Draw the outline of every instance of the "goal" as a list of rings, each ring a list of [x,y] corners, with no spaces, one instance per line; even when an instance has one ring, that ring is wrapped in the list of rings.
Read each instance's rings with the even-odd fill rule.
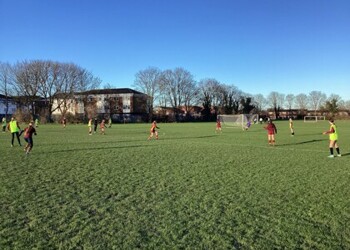
[[[219,115],[218,114],[217,119],[221,121],[222,125],[229,128],[240,128],[245,129],[247,125],[248,122],[252,122],[250,123],[253,124],[255,120],[257,122],[259,119],[259,115],[257,114],[240,114],[238,115]]]
[[[325,120],[325,116],[304,116],[304,122],[314,122],[323,121]]]

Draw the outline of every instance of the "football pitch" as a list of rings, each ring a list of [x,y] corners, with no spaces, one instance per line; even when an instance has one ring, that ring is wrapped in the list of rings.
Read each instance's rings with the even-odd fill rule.
[[[94,134],[89,137],[87,125],[69,125],[64,129],[58,125],[42,125],[37,128],[33,150],[28,157],[17,143],[11,148],[10,133],[0,133],[0,249],[256,249],[350,249],[350,121],[336,121],[339,133],[339,141],[342,157],[328,158],[328,136],[321,133],[329,129],[329,122],[307,123],[294,120],[295,136],[290,135],[288,121],[275,122],[277,127],[276,146],[268,146],[267,133],[260,124],[254,124],[247,132],[237,128],[223,128],[223,133],[215,133],[215,123],[159,123],[159,140],[148,140],[150,124],[115,124],[106,130],[106,135]]]

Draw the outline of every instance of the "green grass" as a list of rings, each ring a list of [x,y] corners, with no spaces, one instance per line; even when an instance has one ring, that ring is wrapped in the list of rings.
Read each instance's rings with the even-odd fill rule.
[[[70,125],[65,129],[57,125],[43,125],[38,128],[38,136],[34,137],[35,146],[28,158],[17,144],[11,149],[9,133],[0,134],[0,249],[210,249],[350,249],[350,139],[350,121],[337,121],[340,137],[339,141],[343,157],[328,159],[328,136],[321,134],[330,127],[327,122],[311,123],[295,122],[295,137],[290,136],[288,122],[276,122],[278,130],[276,147],[267,146],[267,134],[261,125],[253,125],[251,129],[245,132],[239,129],[224,129],[222,134],[215,134],[215,123],[160,124],[160,140],[147,141],[150,124],[120,124],[106,130],[106,135],[88,135],[86,125]]]

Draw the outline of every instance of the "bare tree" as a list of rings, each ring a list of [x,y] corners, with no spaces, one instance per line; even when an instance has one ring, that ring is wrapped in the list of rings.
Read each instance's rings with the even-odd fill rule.
[[[269,94],[267,99],[270,106],[273,110],[274,110],[276,119],[279,117],[279,113],[282,108],[283,108],[284,100],[284,94],[281,94],[277,92],[274,91]]]
[[[89,90],[98,88],[102,82],[100,78],[93,75],[92,72],[89,71],[77,65],[73,65],[74,68],[75,66],[77,73],[78,71],[77,77],[77,81],[75,85],[75,91],[87,91]]]
[[[279,110],[283,109],[285,104],[285,95],[281,93],[279,93],[278,96],[278,104]]]
[[[147,110],[149,114],[149,120],[151,120],[153,115],[153,110],[155,101],[160,97],[161,91],[161,84],[160,82],[162,73],[161,72],[158,68],[152,67],[147,68],[149,69],[142,70],[135,74],[135,80],[133,86],[138,90],[148,95]]]
[[[295,96],[295,101],[298,108],[302,111],[302,110],[306,110],[308,105],[308,96],[305,94],[299,94]]]
[[[202,102],[204,108],[203,113],[208,120],[212,109],[215,111],[215,116],[219,112],[226,114],[231,114],[239,112],[240,104],[243,94],[235,85],[227,85],[221,83],[215,79],[207,78],[209,79],[204,79],[199,82],[199,94],[198,94],[200,102]]]
[[[44,115],[49,121],[51,120],[52,112],[54,111],[53,104],[55,99],[55,95],[58,93],[60,76],[60,63],[51,61],[39,61],[38,63],[40,68],[41,69],[37,71],[40,76],[39,87],[38,92],[41,97],[43,97],[46,104],[46,110],[40,115]]]
[[[265,97],[261,94],[258,94],[252,97],[254,105],[257,109],[257,110],[261,112],[263,110],[267,107],[266,106],[267,101]]]
[[[202,114],[204,115],[204,119],[206,120],[210,120],[211,118],[211,110],[214,109],[215,111],[215,116],[219,108],[222,104],[222,84],[218,81],[217,80],[212,78],[207,78],[209,79],[202,79],[199,83],[198,99],[199,99],[203,106],[203,109]]]
[[[9,110],[9,105],[10,97],[12,96],[14,76],[12,68],[10,64],[8,63],[4,63],[0,62],[0,94],[2,94],[6,97],[3,99],[3,103],[5,107],[5,114],[7,117]]]
[[[225,114],[231,114],[235,113],[235,114],[239,112],[240,103],[242,98],[242,93],[236,86],[232,85],[222,85],[219,89],[220,92],[221,90],[222,97],[221,104],[222,104],[221,108]]]
[[[15,82],[14,86],[16,91],[19,98],[19,102],[23,105],[27,107],[31,114],[32,118],[36,117],[35,116],[35,103],[39,98],[39,88],[43,81],[42,76],[42,68],[41,61],[37,60],[31,61],[24,61],[16,64],[14,68],[15,76]]]
[[[277,110],[278,106],[278,92],[276,92],[274,91],[270,93],[267,98],[267,101],[271,109],[272,108],[273,110]]]
[[[343,106],[343,108],[347,110],[349,113],[350,111],[350,100],[346,100],[348,101],[344,101]]]
[[[76,90],[76,85],[75,85],[78,80],[78,77],[79,73],[77,67],[73,64],[64,63],[60,65],[59,74],[56,87],[57,89],[57,93],[54,97],[56,102],[56,104],[53,110],[51,111],[53,112],[58,109],[61,113],[63,117],[67,111],[69,107],[70,99],[71,101],[74,97],[74,93]]]
[[[203,115],[205,120],[210,120],[212,104],[212,91],[211,93],[212,86],[219,85],[219,83],[217,80],[213,79],[204,79],[200,81],[198,87],[198,94],[199,102],[202,103],[203,108],[202,115]]]
[[[319,108],[323,103],[326,99],[326,94],[325,94],[320,91],[314,91],[310,92],[308,97],[309,99],[310,107],[314,110],[315,114],[315,116],[317,115],[317,111]]]
[[[55,108],[60,110],[62,116],[66,116],[65,115],[73,100],[75,92],[82,92],[96,88],[100,85],[101,81],[98,77],[93,76],[93,74],[85,69],[73,64],[62,63],[60,66],[59,78],[57,82],[57,93],[56,98],[57,104]],[[83,95],[80,97],[81,101],[86,102],[88,97]]]
[[[112,89],[113,87],[110,83],[106,83],[103,85],[103,89]]]
[[[293,108],[295,100],[295,96],[292,94],[287,94],[285,98],[288,109],[291,110]]]
[[[184,96],[184,103],[185,111],[188,113],[191,106],[195,105],[197,103],[198,99],[198,88],[196,83],[193,79],[192,81],[189,81],[183,86],[184,90],[183,92]]]
[[[165,70],[162,74],[160,81],[161,83],[161,87],[168,96],[170,104],[174,110],[174,114],[178,115],[178,110],[181,105],[185,105],[185,101],[189,103],[191,98],[194,98],[191,93],[195,84],[192,74],[188,71],[182,68],[177,68],[174,70]],[[190,99],[185,100],[186,97]]]
[[[327,101],[336,100],[337,105],[340,107],[344,106],[344,101],[341,97],[340,95],[332,93],[332,95],[331,93],[327,99]]]

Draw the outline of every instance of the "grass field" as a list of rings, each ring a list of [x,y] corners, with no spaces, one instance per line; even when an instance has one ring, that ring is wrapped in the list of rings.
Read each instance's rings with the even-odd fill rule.
[[[350,121],[337,121],[340,138],[339,142],[343,157],[328,159],[328,136],[320,134],[329,128],[328,122],[310,123],[295,121],[296,135],[291,138],[287,121],[276,122],[278,130],[275,148],[267,145],[267,134],[262,125],[253,125],[251,129],[245,132],[239,129],[224,129],[222,134],[215,134],[215,123],[159,124],[160,140],[147,141],[150,124],[118,124],[106,130],[106,135],[95,134],[89,137],[86,125],[70,125],[65,129],[57,125],[42,125],[37,129],[38,134],[34,139],[35,147],[27,158],[20,146],[10,147],[10,133],[0,134],[0,249],[228,249],[350,249]]]

